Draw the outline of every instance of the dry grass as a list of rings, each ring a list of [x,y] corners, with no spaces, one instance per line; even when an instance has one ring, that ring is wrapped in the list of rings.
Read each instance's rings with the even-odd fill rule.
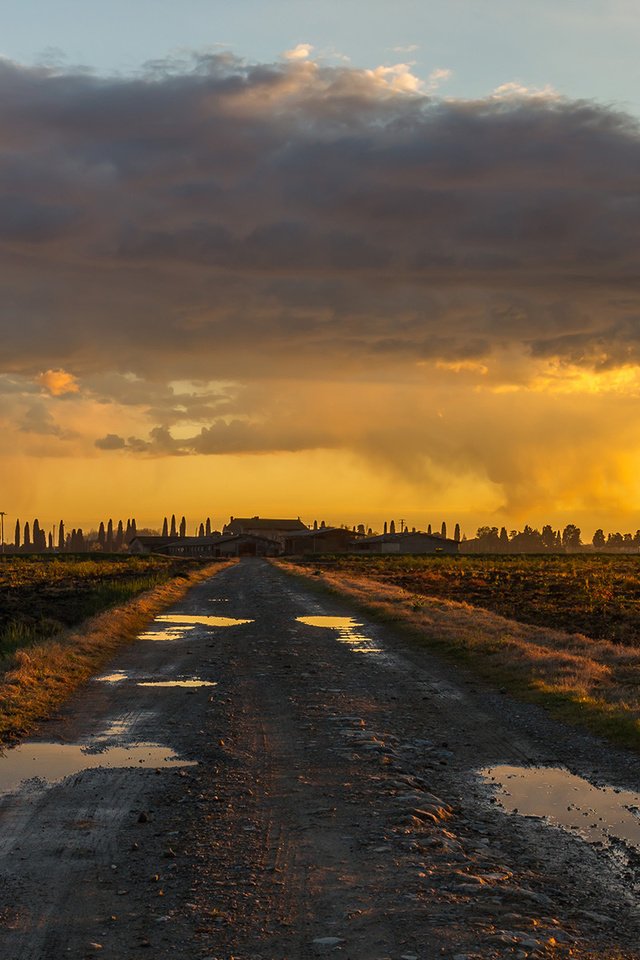
[[[585,726],[598,734],[635,749],[640,749],[640,649],[584,636],[520,623],[464,603],[421,596],[399,587],[361,576],[348,576],[342,573],[316,571],[280,560],[277,565],[293,574],[305,576],[355,601],[359,607],[375,614],[378,618],[406,626],[417,641],[449,657],[464,662],[467,667],[484,678],[507,688],[520,697],[543,704],[565,719]]]
[[[119,648],[132,641],[159,612],[181,599],[191,587],[234,563],[234,561],[211,564],[182,575],[178,578],[149,590],[119,607],[112,608],[87,620],[83,624],[52,639],[18,650],[5,660],[0,678],[0,742],[14,741],[32,730],[36,723],[50,715],[77,687],[106,665]]]

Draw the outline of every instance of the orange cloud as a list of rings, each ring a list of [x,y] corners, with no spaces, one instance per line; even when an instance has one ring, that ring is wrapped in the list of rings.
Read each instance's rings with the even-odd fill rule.
[[[78,393],[80,389],[79,385],[76,379],[73,375],[62,369],[51,369],[41,373],[36,377],[36,381],[52,396],[56,397]]]

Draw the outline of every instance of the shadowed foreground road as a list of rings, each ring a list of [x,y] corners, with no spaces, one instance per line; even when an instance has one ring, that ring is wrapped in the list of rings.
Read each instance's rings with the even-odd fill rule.
[[[414,650],[391,628],[368,624],[346,604],[318,592],[263,561],[245,561],[197,587],[112,663],[107,674],[90,682],[36,738],[0,760],[0,959],[51,960],[62,958],[259,958],[348,957],[354,960],[427,960],[432,957],[638,957],[637,853],[627,845],[607,851],[538,820],[503,812],[477,771],[498,764],[570,765],[576,773],[593,772],[595,760],[601,777],[638,789],[634,759],[566,729]]]

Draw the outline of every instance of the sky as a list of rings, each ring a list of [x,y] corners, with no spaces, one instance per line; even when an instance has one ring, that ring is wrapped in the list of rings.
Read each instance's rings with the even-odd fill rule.
[[[393,517],[419,527],[459,522],[470,537],[478,525],[580,524],[589,537],[595,527],[635,531],[640,525],[640,296],[640,154],[638,60],[640,13],[631,2],[368,2],[315,3],[254,0],[165,2],[0,0],[0,425],[3,441],[1,495],[9,526],[16,517],[92,527],[102,518],[136,516],[139,525],[156,525],[167,512],[222,524],[229,515],[278,515],[373,526]]]

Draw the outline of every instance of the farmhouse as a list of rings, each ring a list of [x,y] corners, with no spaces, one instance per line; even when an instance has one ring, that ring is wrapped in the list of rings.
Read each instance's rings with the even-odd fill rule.
[[[171,538],[167,537],[150,535],[141,535],[133,538],[130,542],[128,547],[129,553],[138,554],[163,553],[165,548],[171,542]]]
[[[333,553],[346,553],[353,549],[354,534],[345,528],[322,527],[314,530],[306,530],[290,534],[285,539],[284,550],[287,555],[311,555]]]
[[[275,556],[281,553],[281,546],[279,542],[264,537],[249,535],[217,535],[207,537],[186,537],[175,540],[163,547],[161,552],[174,556],[208,558],[238,557],[245,556]]]
[[[403,532],[363,538],[353,542],[352,549],[354,553],[375,554],[457,554],[459,545],[457,541],[432,534]]]
[[[223,527],[223,534],[230,535],[247,535],[264,538],[278,542],[283,550],[286,537],[298,532],[304,532],[308,530],[307,526],[299,519],[273,519],[256,517],[249,518],[237,518],[231,517],[229,522]]]

